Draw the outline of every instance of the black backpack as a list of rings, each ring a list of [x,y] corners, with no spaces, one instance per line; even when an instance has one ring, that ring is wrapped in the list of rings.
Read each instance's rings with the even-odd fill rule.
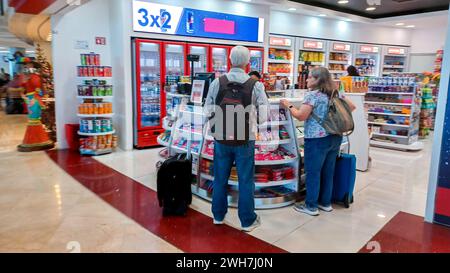
[[[247,144],[250,138],[250,118],[249,113],[245,113],[244,127],[245,125],[244,137],[238,140],[238,115],[236,112],[233,118],[234,130],[233,128],[234,135],[227,135],[227,120],[226,109],[228,105],[235,107],[240,105],[244,108],[251,105],[253,92],[254,87],[257,81],[250,78],[245,83],[231,82],[228,79],[226,75],[219,77],[220,88],[215,102],[216,106],[219,106],[222,110],[223,115],[222,126],[213,126],[211,130],[214,137],[219,143],[227,145],[236,146]]]
[[[157,194],[160,207],[163,207],[163,215],[166,216],[173,215],[178,216],[182,216],[186,215],[187,210],[192,201],[192,192],[191,188],[192,174],[192,163],[190,159],[188,159],[186,154],[178,154],[164,161],[159,167],[157,174]]]

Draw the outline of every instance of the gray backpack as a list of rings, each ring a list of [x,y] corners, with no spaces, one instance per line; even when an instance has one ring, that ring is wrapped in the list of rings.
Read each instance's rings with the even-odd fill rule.
[[[328,108],[328,112],[325,117],[321,120],[313,111],[312,116],[325,130],[328,134],[333,135],[347,136],[353,133],[354,129],[354,123],[350,107],[344,99],[340,98],[337,90],[334,90],[329,101]]]

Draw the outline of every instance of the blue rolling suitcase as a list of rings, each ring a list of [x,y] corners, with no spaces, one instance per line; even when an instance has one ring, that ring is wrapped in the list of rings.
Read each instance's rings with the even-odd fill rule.
[[[356,159],[355,155],[349,154],[342,154],[337,158],[334,176],[332,201],[338,203],[343,203],[347,209],[349,208],[351,203],[353,203],[353,195],[356,177]]]

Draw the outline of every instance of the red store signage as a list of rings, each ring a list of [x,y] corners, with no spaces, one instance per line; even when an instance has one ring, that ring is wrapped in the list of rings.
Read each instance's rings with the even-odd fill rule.
[[[379,52],[379,48],[378,47],[368,46],[361,46],[360,48],[360,52],[365,53],[377,53]]]
[[[350,44],[336,43],[334,43],[333,46],[333,50],[338,51],[350,51],[351,49],[351,48]]]
[[[323,49],[323,42],[313,41],[305,40],[304,43],[304,48],[317,49]]]
[[[405,49],[403,48],[397,48],[389,47],[388,50],[388,54],[399,55],[404,55],[405,53]]]
[[[270,45],[277,46],[291,46],[292,44],[292,40],[288,38],[282,38],[274,37],[270,37]]]

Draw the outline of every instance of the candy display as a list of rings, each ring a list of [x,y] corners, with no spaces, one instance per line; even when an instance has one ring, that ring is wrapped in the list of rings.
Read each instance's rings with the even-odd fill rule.
[[[296,156],[288,151],[282,147],[280,147],[274,151],[265,151],[261,150],[258,148],[255,149],[255,160],[258,161],[265,161],[272,160],[276,161],[295,158]]]
[[[112,112],[112,103],[107,103],[104,102],[100,103],[83,103],[79,105],[79,114],[111,114]]]
[[[269,54],[268,56],[270,60],[289,60],[289,61],[293,59],[292,52],[291,50],[277,49],[273,48],[269,48]]]
[[[161,141],[165,142],[169,142],[170,140],[171,135],[171,131],[166,130],[163,134],[161,134],[159,138],[160,138]]]
[[[325,62],[325,53],[321,52],[302,51],[300,51],[299,56],[299,61],[302,62],[308,62],[321,63]]]
[[[256,138],[257,141],[271,141],[284,140],[289,139],[289,134],[287,130],[284,126],[282,126],[278,129],[279,128],[267,128],[267,130],[260,130],[257,135]]]
[[[343,64],[329,64],[329,70],[336,71],[341,71],[346,72],[346,66]]]
[[[371,58],[356,58],[355,62],[355,66],[356,66],[361,76],[370,75],[375,75],[377,74],[376,67],[376,60]]]
[[[281,64],[273,63],[275,64],[270,64],[268,68],[268,72],[271,74],[284,73],[291,73],[292,69],[292,65],[290,64]]]
[[[98,77],[100,79],[84,80],[81,84],[77,86],[77,93],[81,98],[83,102],[78,107],[78,113],[81,117],[79,122],[80,124],[79,132],[80,136],[80,153],[83,155],[99,155],[109,153],[117,146],[117,136],[113,136],[114,128],[111,117],[104,118],[100,115],[113,114],[113,107],[111,102],[104,101],[113,95],[113,88],[105,79],[101,79],[103,77],[112,77],[112,67],[102,66],[100,62],[101,58],[98,53],[80,54],[81,64],[78,68],[78,77]],[[89,118],[80,115],[90,115]]]
[[[340,86],[341,90],[347,93],[367,93],[369,89],[369,77],[354,77],[346,76],[340,78],[341,85]]]
[[[330,55],[330,61],[343,61],[348,62],[349,60],[349,54],[345,53],[335,53],[331,52]]]

